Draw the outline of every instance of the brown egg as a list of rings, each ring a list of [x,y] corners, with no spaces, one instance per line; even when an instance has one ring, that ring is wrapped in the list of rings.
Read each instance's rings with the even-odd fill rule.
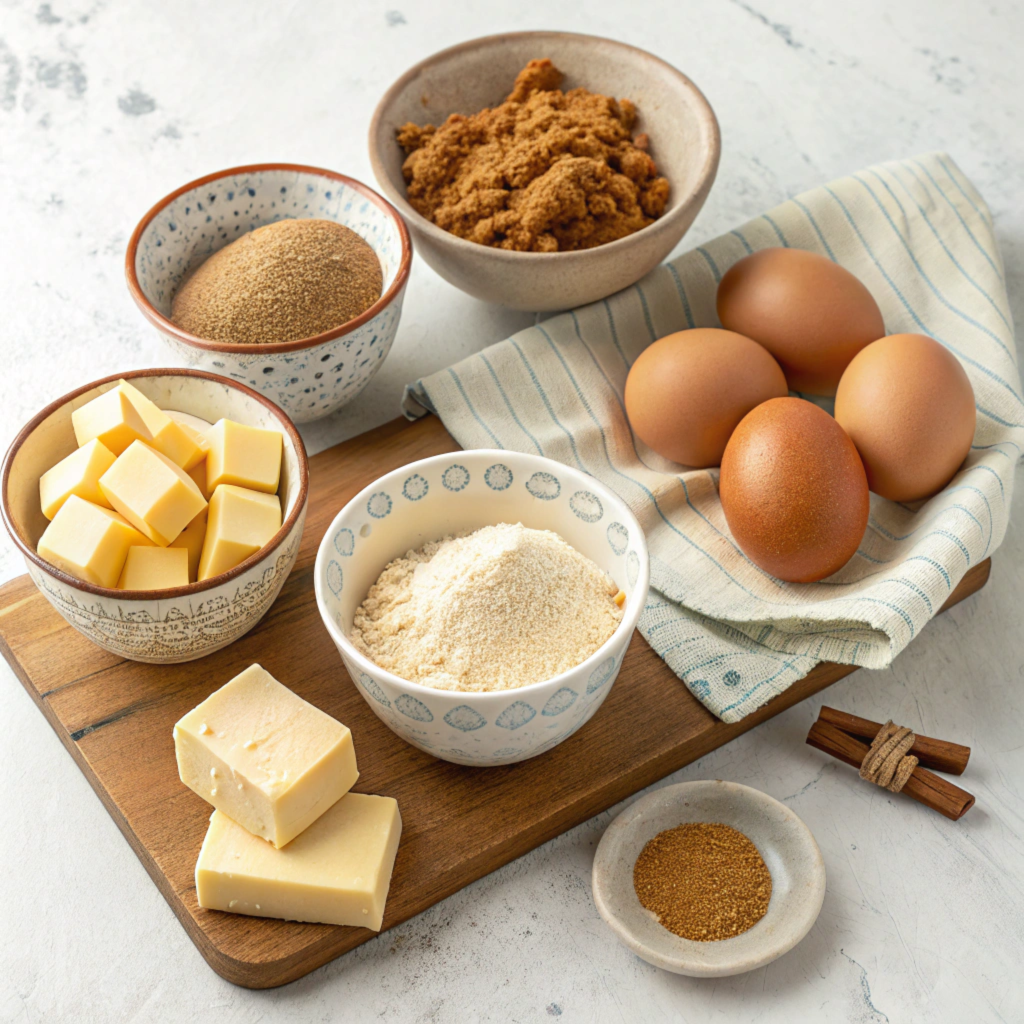
[[[743,416],[762,401],[787,394],[786,380],[776,361],[763,347],[743,336],[730,331],[700,328],[674,333],[656,341],[643,351],[631,368],[625,386],[625,407],[634,433],[661,456],[685,465],[700,467],[718,466],[730,435]]]
[[[851,437],[863,460],[870,489],[885,498],[906,502],[928,497],[942,489],[956,473],[970,450],[976,427],[975,398],[969,378],[957,358],[935,340],[921,334],[897,334],[875,341],[856,356],[840,381],[835,403],[835,418]]]
[[[864,469],[854,444],[835,420],[816,405],[800,398],[786,397],[767,401],[750,412],[735,429],[722,458],[719,488],[723,509],[734,539],[751,561],[774,576],[792,582],[813,582],[835,573],[853,556],[861,540],[868,520],[869,494]]]
[[[717,311],[723,327],[745,335],[760,343],[777,359],[792,390],[817,395],[834,395],[842,373],[859,350],[886,334],[882,315],[871,293],[852,273],[823,256],[800,249],[768,248],[741,259],[723,276],[717,291]]]

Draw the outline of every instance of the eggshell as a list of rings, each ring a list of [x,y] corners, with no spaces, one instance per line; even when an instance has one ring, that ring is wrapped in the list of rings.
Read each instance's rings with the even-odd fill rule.
[[[863,283],[850,272],[823,256],[805,250],[768,247],[738,261],[723,277],[717,290],[717,311],[724,328],[746,335],[764,346],[778,361],[792,390],[817,395],[834,396],[841,375],[858,351],[885,334],[883,318],[875,300]]]
[[[629,421],[636,435],[657,453],[677,463],[697,467],[718,466],[731,433],[744,415],[761,402],[788,393],[785,378],[775,359],[761,346],[744,336],[726,330],[697,328],[669,335],[651,344],[632,365],[625,386],[625,404]]]
[[[869,495],[864,468],[852,441],[838,423],[819,407],[803,399],[786,397],[769,400],[752,410],[736,428],[723,455],[719,482],[720,498],[730,530],[739,547],[757,565],[780,580],[804,583],[821,579],[839,570],[855,553],[868,523]]]
[[[885,498],[905,502],[925,498],[942,489],[956,473],[970,450],[976,427],[975,397],[969,378],[957,359],[937,341],[921,334],[899,334],[881,338],[856,355],[840,381],[835,403],[835,418],[855,443],[864,464],[870,489]]]

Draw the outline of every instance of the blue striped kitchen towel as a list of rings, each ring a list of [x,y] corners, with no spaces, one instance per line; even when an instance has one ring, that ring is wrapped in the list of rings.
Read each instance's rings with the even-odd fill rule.
[[[411,418],[433,410],[464,448],[496,447],[542,454],[593,474],[627,501],[646,531],[651,555],[652,590],[639,627],[643,636],[709,710],[727,722],[738,721],[803,676],[821,659],[878,669],[886,665],[923,629],[970,566],[992,554],[1005,535],[1016,462],[1024,442],[1024,407],[1004,278],[990,214],[972,185],[946,154],[930,154],[880,165],[793,198],[747,224],[656,269],[637,285],[600,302],[546,320],[407,388],[404,407]],[[936,338],[959,358],[973,383],[978,413],[975,442],[964,466],[943,493],[911,507],[872,496],[869,525],[857,554],[841,571],[821,583],[783,583],[753,566],[732,540],[717,495],[717,470],[686,470],[657,456],[632,435],[623,408],[623,386],[631,363],[651,341],[680,329],[717,325],[715,287],[727,267],[754,250],[779,244],[821,252],[859,276],[877,298],[889,332],[921,332]]]

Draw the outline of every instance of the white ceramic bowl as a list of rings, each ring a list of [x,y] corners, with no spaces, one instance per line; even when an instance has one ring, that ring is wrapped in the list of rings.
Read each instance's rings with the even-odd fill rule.
[[[385,359],[397,331],[413,250],[405,223],[394,207],[366,185],[343,175],[319,168],[287,164],[260,164],[224,170],[189,183],[159,201],[139,222],[128,245],[125,271],[130,292],[138,307],[185,365],[221,374],[249,385],[284,409],[295,422],[302,423],[321,418],[343,406],[361,392]],[[362,315],[337,328],[310,338],[268,345],[232,344],[204,340],[185,331],[169,320],[173,295],[185,277],[208,256],[251,229],[286,218],[321,218],[344,224],[365,239],[375,251],[383,270],[383,296]]]
[[[822,857],[811,832],[794,812],[768,795],[747,786],[723,781],[695,781],[664,787],[637,800],[613,821],[598,844],[593,867],[593,894],[598,911],[623,944],[647,962],[670,972],[694,976],[717,977],[742,973],[764,966],[792,949],[809,932],[819,914],[824,899],[826,878]],[[698,942],[682,938],[665,929],[653,914],[641,905],[633,885],[633,867],[645,844],[662,831],[689,822],[724,823],[744,833],[756,846],[772,876],[772,893],[767,913],[756,925],[740,935],[720,941]]]
[[[188,370],[155,369],[130,372],[95,381],[57,400],[30,420],[15,439],[5,457],[2,470],[2,512],[5,525],[24,556],[30,576],[47,599],[70,624],[104,649],[131,660],[155,663],[189,662],[226,646],[255,626],[273,603],[290,572],[298,552],[307,508],[308,464],[302,440],[293,424],[277,406],[245,386],[212,374]],[[223,417],[248,425],[281,431],[284,439],[280,493],[283,517],[282,527],[265,547],[228,572],[187,586],[157,591],[122,590],[99,587],[66,574],[38,556],[35,548],[47,524],[40,507],[38,477],[77,448],[71,421],[71,412],[115,385],[123,377],[163,409],[185,412],[211,423]]]
[[[711,107],[696,85],[676,68],[649,53],[616,40],[568,32],[532,31],[488,36],[463,42],[430,56],[405,72],[384,94],[373,116],[368,139],[371,164],[380,188],[406,218],[415,237],[418,253],[447,281],[479,299],[517,309],[544,311],[567,309],[600,299],[631,285],[664,260],[692,224],[707,198],[717,171],[721,146],[719,128]],[[658,172],[669,180],[671,192],[667,209],[658,220],[634,234],[599,247],[575,252],[527,253],[487,247],[458,237],[433,224],[408,203],[402,168],[405,156],[396,139],[396,131],[407,122],[441,124],[452,113],[469,114],[500,104],[511,89],[516,75],[531,59],[549,57],[566,76],[563,89],[580,87],[636,102],[639,115],[637,131],[648,133]]]
[[[533,757],[557,745],[590,719],[610,691],[646,600],[649,583],[648,554],[643,532],[625,503],[592,477],[543,457],[498,450],[475,450],[442,455],[415,462],[381,477],[351,500],[332,521],[319,548],[314,574],[317,605],[352,680],[377,716],[405,741],[442,759],[464,765],[481,766],[507,764]],[[401,679],[368,660],[348,639],[355,612],[389,560],[443,536],[503,522],[553,531],[607,572],[627,594],[622,621],[608,641],[581,665],[550,680],[500,692],[468,693],[435,689]]]

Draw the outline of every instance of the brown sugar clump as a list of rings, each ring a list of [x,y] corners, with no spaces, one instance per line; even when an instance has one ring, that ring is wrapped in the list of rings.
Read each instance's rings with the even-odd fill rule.
[[[337,328],[368,310],[382,295],[383,277],[380,263],[371,246],[352,229],[325,219],[287,219],[257,228],[211,255],[181,286],[173,299],[171,320],[188,332],[205,340],[243,344],[267,344],[302,340]]]
[[[403,167],[409,204],[434,223],[457,236],[488,246],[519,251],[552,252],[592,248],[632,234],[653,222],[666,208],[670,188],[646,150],[650,142],[645,135],[631,137],[637,110],[629,100],[618,100],[579,88],[564,93],[558,89],[564,76],[548,59],[531,61],[517,76],[513,90],[501,105],[470,116],[452,114],[441,127],[407,124],[398,131],[398,141],[408,154]]]
[[[694,941],[717,941],[741,934],[757,923],[767,911],[772,891],[771,876],[757,848],[744,834],[726,825],[713,823],[689,823],[661,832],[647,843],[634,865],[634,887],[641,904],[656,915],[663,926],[675,934]]]

